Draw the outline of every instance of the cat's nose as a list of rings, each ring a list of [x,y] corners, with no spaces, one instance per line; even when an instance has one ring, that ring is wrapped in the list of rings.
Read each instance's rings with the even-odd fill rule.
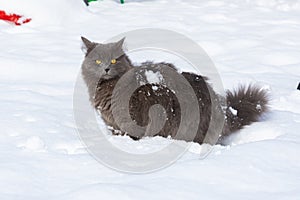
[[[108,68],[107,68],[106,67],[105,71],[107,74],[110,69]]]

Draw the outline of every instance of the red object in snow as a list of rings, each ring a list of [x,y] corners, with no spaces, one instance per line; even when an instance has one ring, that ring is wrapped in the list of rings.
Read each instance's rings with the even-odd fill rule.
[[[0,20],[3,20],[11,22],[15,24],[16,25],[21,25],[25,23],[27,23],[31,21],[31,18],[24,18],[23,16],[16,14],[6,14],[6,12],[1,10],[0,11]]]

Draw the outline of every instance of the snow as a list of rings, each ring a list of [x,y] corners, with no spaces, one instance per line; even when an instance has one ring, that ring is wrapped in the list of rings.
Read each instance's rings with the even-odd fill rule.
[[[300,78],[300,0],[215,0],[211,1],[185,0],[166,1],[150,0],[146,1],[128,0],[122,6],[118,1],[106,0],[91,3],[87,8],[81,0],[64,1],[58,0],[11,0],[0,2],[0,8],[9,12],[15,12],[32,18],[31,22],[19,27],[0,21],[1,50],[0,55],[0,109],[0,199],[7,200],[26,199],[148,199],[297,199],[300,195],[300,106],[300,91],[296,89]],[[80,35],[96,41],[104,41],[122,32],[147,27],[170,29],[186,35],[203,47],[213,61],[220,74],[224,87],[230,89],[240,84],[256,82],[270,90],[271,97],[270,112],[260,121],[249,126],[230,137],[227,146],[216,146],[206,158],[199,159],[199,153],[205,145],[192,144],[189,150],[176,162],[170,166],[152,173],[137,175],[122,173],[108,168],[95,160],[88,152],[78,136],[73,118],[73,91],[76,78],[79,74],[83,55],[81,48]],[[168,144],[169,138],[146,138],[140,141],[132,141],[129,137],[113,136],[108,133],[107,137],[117,146],[128,151],[148,152]],[[190,70],[179,58],[147,51],[129,55],[134,62],[143,62],[148,60],[172,62],[183,71]],[[106,129],[102,122],[101,127]]]
[[[150,70],[146,70],[145,72],[146,80],[147,78],[147,83],[154,84],[158,84],[163,82],[163,77],[159,71],[155,72],[154,72]]]
[[[33,136],[29,138],[28,138],[24,144],[19,144],[18,147],[22,147],[29,150],[36,151],[44,151],[45,146],[43,141],[37,136]]]
[[[235,109],[231,107],[229,107],[230,112],[234,115],[236,116],[238,113],[239,112]]]

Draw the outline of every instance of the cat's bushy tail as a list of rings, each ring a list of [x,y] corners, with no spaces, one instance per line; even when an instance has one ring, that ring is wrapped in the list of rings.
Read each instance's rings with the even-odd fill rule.
[[[257,86],[253,85],[248,86],[241,86],[237,89],[232,91],[227,91],[226,96],[227,105],[226,110],[226,121],[222,136],[223,137],[227,136],[232,133],[242,128],[243,126],[248,125],[253,122],[259,121],[260,116],[268,110],[268,103],[269,99],[268,96],[267,91]]]

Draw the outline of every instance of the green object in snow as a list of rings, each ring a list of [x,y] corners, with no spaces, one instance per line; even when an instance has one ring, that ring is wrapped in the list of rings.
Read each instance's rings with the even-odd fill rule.
[[[96,0],[86,0],[89,2],[98,1]]]
[[[124,4],[124,0],[120,0],[120,3],[123,4]]]

